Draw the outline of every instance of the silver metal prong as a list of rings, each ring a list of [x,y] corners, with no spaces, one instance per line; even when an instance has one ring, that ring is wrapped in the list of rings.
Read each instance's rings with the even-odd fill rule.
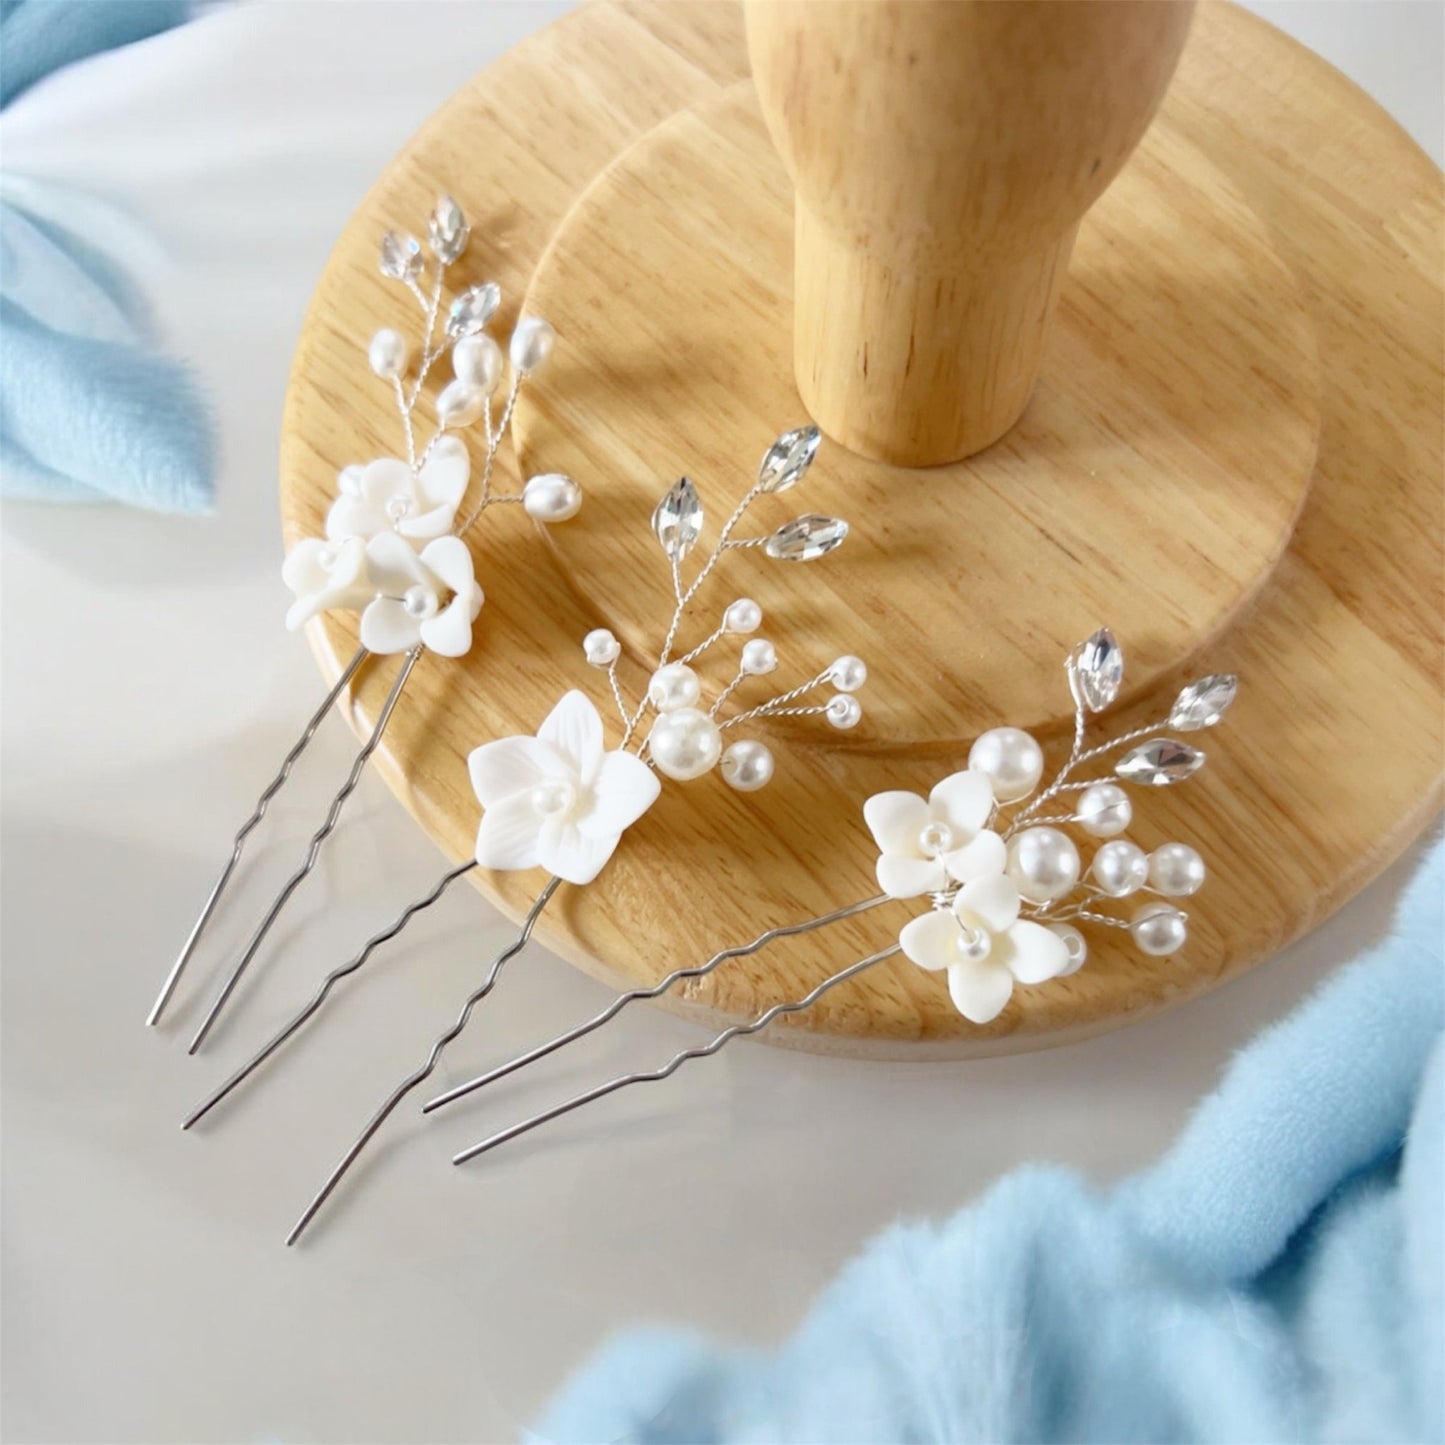
[[[423,1113],[429,1113],[511,1074],[586,1036],[615,1018],[632,1002],[658,998],[680,981],[706,976],[725,962],[756,953],[775,940],[807,933],[857,915],[891,901],[887,895],[879,895],[804,922],[770,929],[747,944],[722,950],[700,965],[674,970],[651,987],[624,992],[590,1020],[487,1072],[439,1094],[423,1106]]]
[[[435,1040],[425,1064],[402,1080],[382,1104],[343,1156],[293,1227],[286,1240],[288,1246],[293,1245],[330,1196],[361,1152],[401,1101],[433,1072],[446,1048],[464,1029],[473,1010],[492,990],[505,964],[525,948],[535,924],[562,881],[555,876],[550,879],[531,906],[512,942],[493,961],[482,983],[469,995],[452,1025]]]
[[[397,936],[416,914],[435,904],[453,883],[478,866],[474,860],[469,860],[447,872],[425,896],[413,902],[386,928],[372,936],[358,954],[327,974],[310,1000],[275,1035],[186,1118],[181,1127],[188,1130],[228,1096],[263,1063],[276,1052],[318,1012],[336,983],[363,967],[374,950]]]
[[[363,769],[378,746],[407,680],[423,649],[418,646],[408,653],[379,714],[370,736],[356,756],[346,781],[334,796],[323,824],[311,838],[303,863],[291,876],[277,895],[217,994],[188,1047],[188,1053],[196,1054],[243,975],[259,951],[266,936],[292,895],[313,869],[325,841],[335,829],[344,805],[358,785]]]
[[[826,979],[801,999],[773,1006],[748,1024],[732,1026],[715,1036],[709,1043],[679,1052],[659,1070],[622,1075],[497,1133],[454,1155],[452,1163],[459,1165],[589,1103],[593,1102],[630,1085],[660,1081],[668,1077],[689,1060],[713,1055],[735,1038],[759,1032],[780,1016],[806,1010],[829,990],[875,965],[900,953],[900,945],[893,945],[857,961]]]
[[[259,825],[272,799],[288,779],[295,764],[362,663],[370,654],[364,646],[358,650],[309,721],[300,736],[287,753],[278,772],[259,797],[252,813],[235,835],[231,855],[215,882],[185,942],[170,969],[146,1021],[148,1028],[157,1025],[240,860],[248,836]]]

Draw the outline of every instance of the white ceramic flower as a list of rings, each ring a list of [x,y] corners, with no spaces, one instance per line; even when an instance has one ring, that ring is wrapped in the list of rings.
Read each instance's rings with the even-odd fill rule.
[[[892,898],[909,898],[944,889],[951,878],[959,883],[1004,871],[1007,851],[999,835],[987,828],[996,801],[990,779],[978,770],[963,770],[944,779],[933,788],[927,800],[909,791],[890,791],[871,796],[864,805],[864,818],[881,852],[876,868],[880,888]]]
[[[364,544],[372,583],[371,599],[361,617],[360,640],[371,652],[382,654],[402,653],[422,644],[439,655],[452,657],[464,655],[471,646],[472,625],[484,602],[484,592],[476,582],[470,552],[460,538],[450,535],[431,540],[418,554],[405,539],[392,532],[382,532]]]
[[[575,885],[589,883],[614,852],[622,833],[652,805],[661,789],[655,772],[628,751],[604,752],[602,721],[593,703],[575,689],[562,697],[534,736],[509,737],[480,746],[469,755],[469,772],[476,795],[485,812],[477,835],[476,858],[483,867],[514,871],[539,866]]]
[[[359,610],[372,600],[376,590],[371,581],[365,541],[357,537],[339,542],[307,537],[295,544],[286,555],[282,571],[283,579],[295,597],[286,617],[286,625],[291,630],[297,630],[318,613],[334,608]]]
[[[368,538],[394,531],[419,543],[449,534],[469,479],[469,456],[461,439],[447,435],[437,442],[426,462],[415,477],[406,462],[392,458],[377,459],[363,468],[352,492],[344,492],[331,506],[326,523],[326,535],[334,540],[352,537]]]
[[[972,879],[959,890],[951,908],[936,909],[904,926],[898,939],[908,959],[929,970],[947,969],[950,995],[959,1012],[976,1024],[984,1024],[995,1018],[1007,1004],[1015,984],[1037,985],[1069,971],[1070,961],[1065,939],[1041,924],[1019,918],[1020,896],[1013,883],[1001,875],[994,875]]]

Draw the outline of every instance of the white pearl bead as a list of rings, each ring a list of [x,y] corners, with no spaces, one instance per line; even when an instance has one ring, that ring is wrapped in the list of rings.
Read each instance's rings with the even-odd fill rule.
[[[1114,783],[1098,783],[1086,789],[1081,793],[1077,809],[1077,815],[1084,830],[1093,836],[1103,838],[1112,837],[1124,831],[1132,820],[1132,804],[1124,789]]]
[[[649,753],[658,770],[667,777],[679,781],[688,781],[704,775],[717,764],[722,750],[720,730],[715,722],[704,713],[693,707],[660,714],[653,724],[648,737]]]
[[[752,638],[742,648],[740,663],[740,672],[755,677],[773,672],[777,665],[776,651],[773,643],[763,638]]]
[[[503,361],[501,350],[494,338],[483,332],[464,337],[457,341],[452,350],[452,366],[457,379],[477,388],[490,397],[496,390],[501,380]]]
[[[455,379],[444,387],[437,400],[437,412],[439,421],[443,427],[464,426],[471,424],[481,415],[486,398],[480,389]]]
[[[510,359],[515,370],[522,374],[530,374],[545,365],[552,353],[556,334],[551,325],[541,318],[527,317],[520,320],[512,334],[509,345]]]
[[[583,642],[584,656],[590,665],[600,668],[607,668],[617,661],[621,651],[619,642],[609,629],[599,628],[588,633]]]
[[[342,469],[338,476],[338,489],[344,495],[356,498],[361,496],[361,484],[364,473],[364,468],[357,464],[350,464]]]
[[[954,946],[955,955],[962,961],[980,963],[987,959],[991,952],[991,936],[986,929],[964,925]]]
[[[583,499],[582,487],[573,479],[561,473],[538,474],[529,479],[523,489],[523,503],[525,511],[535,520],[549,525],[572,519],[580,510]]]
[[[968,766],[987,775],[991,780],[997,801],[1010,802],[1024,798],[1035,788],[1042,774],[1043,756],[1040,747],[1030,735],[1017,728],[1001,727],[989,730],[979,736],[969,753]]]
[[[550,778],[538,783],[531,791],[530,800],[534,810],[545,817],[561,817],[570,814],[576,805],[577,797],[575,785],[565,778]]]
[[[739,792],[752,792],[764,787],[772,778],[774,771],[774,757],[766,745],[757,740],[741,740],[732,744],[723,752],[720,764],[721,775],[728,785]]]
[[[1206,877],[1206,869],[1203,859],[1195,849],[1181,842],[1170,842],[1158,848],[1149,856],[1148,867],[1149,883],[1159,893],[1172,897],[1184,897],[1194,894],[1203,884]]]
[[[653,706],[661,713],[693,708],[699,699],[701,692],[700,680],[692,668],[682,663],[671,663],[660,668],[653,674],[648,686],[648,697]]]
[[[754,632],[761,624],[763,616],[761,606],[751,599],[742,597],[729,605],[723,616],[723,627],[726,632],[734,634],[748,634]]]
[[[420,619],[426,619],[436,616],[440,609],[440,602],[436,594],[425,586],[418,584],[407,589],[402,599],[403,607],[410,616]]]
[[[1063,940],[1068,954],[1068,964],[1056,977],[1066,977],[1079,971],[1087,959],[1088,949],[1087,942],[1082,932],[1071,924],[1063,923],[1045,925]]]
[[[927,824],[920,832],[918,838],[918,848],[927,857],[936,857],[953,849],[955,842],[953,831],[946,823],[935,821]]]
[[[827,721],[836,729],[847,730],[856,726],[862,718],[863,710],[857,698],[848,693],[839,693],[832,697],[826,705],[825,714]]]
[[[409,349],[406,341],[399,331],[384,327],[376,332],[369,343],[368,360],[371,368],[378,377],[387,380],[398,379],[405,373],[409,359]]]
[[[861,658],[853,655],[844,655],[835,660],[830,667],[828,677],[832,685],[842,693],[853,693],[862,688],[866,682],[868,674],[866,665]]]
[[[1136,913],[1129,926],[1132,937],[1142,952],[1151,956],[1164,957],[1177,952],[1187,942],[1187,923],[1184,915],[1167,903],[1155,902],[1145,906]]]
[[[1101,846],[1094,855],[1091,870],[1095,883],[1110,897],[1124,897],[1136,892],[1146,883],[1149,873],[1149,861],[1142,849],[1128,840],[1116,839]]]
[[[1076,846],[1067,835],[1052,827],[1036,826],[1024,830],[1015,836],[1009,845],[1007,874],[1023,898],[1035,903],[1044,903],[1060,898],[1077,883],[1080,872],[1080,860]]]

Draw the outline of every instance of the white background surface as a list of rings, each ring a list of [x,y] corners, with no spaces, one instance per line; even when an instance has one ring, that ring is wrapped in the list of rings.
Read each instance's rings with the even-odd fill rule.
[[[366,780],[332,849],[204,1057],[187,1059],[179,1031],[195,1019],[196,987],[294,859],[355,745],[333,721],[278,806],[259,867],[219,922],[167,1030],[148,1033],[141,1020],[241,817],[320,692],[304,642],[282,632],[274,455],[290,350],[310,288],[352,206],[409,132],[468,75],[558,12],[543,6],[415,3],[276,4],[218,11],[182,31],[65,73],[23,98],[0,122],[5,169],[101,195],[134,217],[155,248],[135,261],[156,286],[172,344],[195,361],[216,402],[225,457],[216,519],[192,523],[110,511],[6,510],[3,541],[4,785],[4,1436],[10,1440],[497,1440],[515,1437],[574,1363],[619,1325],[668,1319],[752,1339],[777,1338],[867,1235],[902,1214],[945,1213],[1021,1160],[1058,1159],[1106,1182],[1155,1156],[1238,1044],[1384,926],[1401,868],[1300,946],[1212,997],[1109,1039],[1052,1053],[970,1065],[870,1066],[743,1045],[657,1089],[633,1091],[479,1167],[451,1170],[448,1153],[528,1106],[698,1040],[684,1024],[641,1008],[605,1043],[426,1127],[408,1108],[303,1249],[282,1249],[284,1232],[344,1144],[397,1076],[413,1066],[506,929],[474,892],[459,887],[314,1034],[194,1137],[177,1131],[181,1115],[332,966],[440,872],[438,856],[374,777]],[[1442,11],[1437,4],[1257,5],[1362,81],[1440,158]],[[538,954],[517,966],[443,1071],[451,1079],[594,1012],[605,991]]]

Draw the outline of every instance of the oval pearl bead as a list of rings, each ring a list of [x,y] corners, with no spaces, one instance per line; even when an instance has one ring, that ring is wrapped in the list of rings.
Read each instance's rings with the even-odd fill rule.
[[[677,781],[688,781],[704,775],[718,763],[722,749],[720,731],[716,723],[704,713],[694,708],[683,708],[660,714],[650,729],[648,743],[649,753],[658,770],[667,777]]]
[[[763,614],[760,605],[748,598],[741,598],[729,605],[723,616],[723,627],[726,632],[734,634],[748,634],[754,632],[761,625]]]
[[[1052,827],[1038,826],[1024,829],[1010,842],[1006,874],[1014,883],[1022,897],[1034,903],[1044,903],[1060,898],[1077,883],[1080,872],[1080,859],[1076,846],[1067,835]]]
[[[648,686],[648,699],[658,711],[663,713],[693,708],[699,699],[701,692],[700,680],[692,668],[682,663],[670,663],[660,668],[653,674]]]
[[[1132,804],[1124,789],[1113,783],[1098,783],[1082,791],[1076,812],[1082,828],[1093,836],[1103,838],[1112,837],[1124,831],[1132,820]]]
[[[866,682],[868,674],[866,665],[861,658],[853,655],[844,655],[834,661],[829,670],[829,681],[839,692],[852,693],[862,688]]]
[[[620,644],[610,629],[598,628],[588,633],[583,641],[584,656],[589,664],[595,667],[604,668],[611,666],[620,656]]]
[[[479,389],[488,397],[496,391],[501,379],[503,362],[501,350],[494,338],[483,332],[464,337],[457,341],[452,350],[452,366],[457,379]]]
[[[1167,903],[1157,902],[1147,905],[1138,911],[1129,925],[1130,933],[1140,950],[1150,956],[1165,957],[1177,952],[1187,942],[1187,924],[1184,915]]]
[[[582,487],[573,479],[561,473],[538,474],[529,479],[522,490],[524,510],[536,521],[549,525],[572,519],[580,510],[583,499]]]
[[[730,745],[721,756],[720,772],[727,785],[740,792],[752,792],[764,787],[772,778],[774,771],[774,757],[767,745],[755,740],[741,740]]]
[[[1148,859],[1148,881],[1156,891],[1170,897],[1183,897],[1193,895],[1206,880],[1206,869],[1203,859],[1195,849],[1183,843],[1172,842],[1155,849]]]
[[[437,399],[437,414],[442,427],[465,426],[477,420],[485,405],[486,398],[480,389],[455,379],[444,387]]]
[[[826,705],[825,716],[830,725],[839,730],[847,730],[857,726],[863,715],[862,707],[857,698],[847,693],[839,693],[832,697]]]
[[[1125,897],[1138,891],[1147,882],[1149,874],[1149,861],[1142,849],[1128,840],[1117,839],[1102,845],[1095,854],[1091,866],[1092,875],[1099,888],[1112,897]]]
[[[777,668],[777,657],[774,644],[766,639],[754,638],[745,643],[741,653],[740,669],[745,675],[756,676],[768,674]]]
[[[969,753],[968,764],[970,769],[982,772],[990,778],[998,802],[1010,802],[1025,798],[1038,784],[1043,768],[1043,754],[1037,742],[1026,732],[1013,727],[1002,727],[989,730],[979,736]]]
[[[524,375],[532,373],[544,366],[551,356],[555,340],[555,333],[551,325],[541,318],[527,317],[519,321],[511,336],[509,350],[511,362],[516,371]]]
[[[409,360],[409,348],[405,339],[400,332],[390,328],[383,328],[376,332],[369,343],[368,352],[369,365],[377,376],[386,380],[397,380],[405,373]]]
[[[1056,977],[1066,977],[1079,971],[1087,959],[1088,949],[1087,942],[1082,932],[1071,924],[1063,923],[1045,925],[1063,940],[1068,954],[1068,963]]]

